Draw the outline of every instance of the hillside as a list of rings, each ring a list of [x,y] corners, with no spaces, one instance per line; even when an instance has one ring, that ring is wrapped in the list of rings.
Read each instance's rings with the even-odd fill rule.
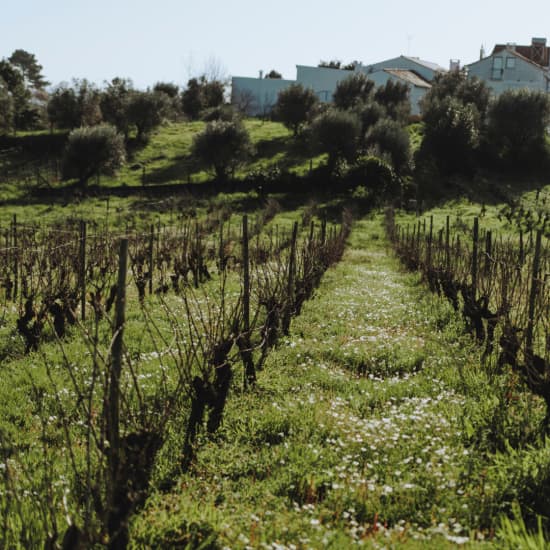
[[[501,296],[488,281],[513,265],[516,298],[534,296],[534,312],[514,312],[513,322],[534,318],[532,352],[548,363],[549,253],[550,185],[540,180],[497,177],[453,178],[425,203],[423,213],[375,209],[368,180],[351,191],[334,186],[315,193],[227,193],[196,197],[185,191],[186,182],[203,183],[211,177],[189,160],[189,145],[202,123],[163,126],[114,178],[101,177],[100,186],[136,188],[125,197],[68,192],[55,198],[33,192],[44,184],[33,171],[55,173],[48,154],[33,160],[21,146],[1,154],[0,257],[0,354],[3,384],[0,390],[0,495],[1,547],[102,547],[121,536],[130,548],[351,548],[355,546],[405,548],[546,548],[550,514],[550,456],[546,404],[520,370],[500,361],[504,320],[497,323],[490,355],[465,316],[475,218],[480,223],[478,300],[495,309]],[[325,161],[322,157],[309,158],[279,123],[246,121],[257,151],[238,177],[275,166],[303,175]],[[448,218],[454,277],[464,286],[456,310],[429,269],[445,258],[445,225]],[[113,376],[118,311],[123,300],[126,304],[120,376]],[[119,403],[119,454],[114,453],[112,402]],[[175,182],[182,192],[155,197],[148,189]],[[387,238],[391,212],[403,241]],[[541,236],[538,273],[533,277],[538,232]],[[128,242],[126,271],[121,268],[123,240]],[[126,274],[125,297],[119,300],[121,270]],[[530,358],[523,339],[517,359]],[[123,465],[113,473],[113,455]],[[410,130],[418,146],[419,127]]]

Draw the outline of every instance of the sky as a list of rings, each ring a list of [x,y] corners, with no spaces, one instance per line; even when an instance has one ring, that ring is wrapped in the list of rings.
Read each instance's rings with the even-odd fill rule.
[[[16,48],[34,53],[46,77],[53,85],[76,78],[85,78],[99,85],[117,76],[132,79],[136,87],[143,89],[160,81],[173,82],[183,87],[189,78],[205,73],[216,76],[252,76],[275,69],[288,79],[295,79],[297,65],[317,65],[320,60],[338,59],[346,63],[356,60],[368,64],[403,55],[416,56],[448,68],[450,59],[459,59],[463,65],[479,60],[481,45],[489,54],[496,43],[530,44],[532,37],[550,37],[550,0],[530,0],[524,3],[510,0],[462,0],[458,2],[443,0],[281,0],[269,2],[251,0],[3,0],[0,11],[0,58],[9,56]]]

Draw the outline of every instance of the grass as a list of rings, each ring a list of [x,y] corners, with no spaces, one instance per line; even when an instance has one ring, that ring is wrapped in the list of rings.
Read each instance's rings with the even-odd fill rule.
[[[362,543],[368,547],[455,548],[457,544],[500,548],[501,540],[493,538],[501,513],[511,510],[513,501],[528,503],[535,494],[543,495],[537,484],[548,483],[548,442],[539,447],[491,454],[475,437],[504,426],[491,425],[499,406],[494,383],[481,368],[477,350],[448,306],[426,293],[416,276],[403,273],[386,249],[378,219],[358,222],[342,263],[327,273],[315,299],[307,304],[292,326],[292,333],[271,356],[252,394],[233,393],[221,431],[212,439],[202,439],[192,471],[178,478],[175,492],[156,492],[132,524],[132,543],[135,548],[170,545],[170,541],[209,540],[213,547],[242,548],[348,548]],[[526,402],[516,407],[518,415],[529,415],[535,424],[542,414],[540,403]]]
[[[379,215],[357,220],[342,262],[327,272],[318,291],[291,326],[291,333],[269,357],[253,391],[244,394],[241,389],[242,372],[237,370],[222,427],[214,436],[199,436],[196,459],[187,473],[179,471],[182,428],[176,422],[154,468],[150,496],[142,510],[131,519],[131,548],[350,548],[359,545],[374,548],[541,548],[547,545],[550,511],[550,441],[542,437],[538,428],[545,411],[541,401],[527,393],[513,373],[490,374],[482,367],[479,351],[450,307],[430,294],[416,275],[404,272],[387,247]],[[70,484],[63,469],[68,459],[63,450],[50,472],[42,449],[63,446],[58,410],[47,398],[54,380],[60,390],[69,388],[59,349],[52,338],[42,353],[24,357],[14,328],[15,308],[0,319],[3,385],[0,389],[0,440],[26,452],[24,466],[16,476],[29,491],[40,489],[57,504],[70,497]],[[137,198],[86,199],[45,203],[28,203],[23,189],[12,182],[0,184],[6,203],[0,209],[0,227],[6,228],[16,214],[20,224],[83,218],[114,229],[147,228],[151,222],[174,225],[182,215],[201,219],[227,208],[232,226],[237,227],[242,213],[259,214],[266,199],[255,194],[225,194],[199,201],[183,195],[151,201]],[[143,168],[150,183],[206,180],[210,175],[189,165],[189,145],[203,123],[163,126],[115,179],[102,179],[102,184],[142,186]],[[490,181],[481,190],[469,189],[469,198],[451,199],[424,213],[433,216],[435,227],[443,227],[447,215],[468,232],[474,216],[483,215],[482,226],[509,234],[518,231],[515,218],[507,219],[503,197],[481,203],[479,198],[490,197]],[[282,124],[246,121],[257,150],[247,170],[262,170],[276,164],[299,174],[309,170],[309,163]],[[334,217],[347,197],[331,194],[309,197],[277,195],[280,208],[268,227],[289,228],[299,219]],[[136,309],[129,308],[126,337],[131,355],[138,360],[145,390],[154,395],[160,362],[155,347],[147,338]],[[540,191],[508,188],[506,194],[533,210],[544,206],[550,189]],[[71,337],[64,343],[69,359],[77,365],[88,361],[88,349]],[[17,505],[30,507],[27,517],[37,517],[29,493]],[[164,331],[161,311],[152,299],[151,313]],[[413,145],[419,143],[421,127],[410,128]],[[416,223],[414,215],[401,213],[400,223]],[[69,410],[74,397],[68,390],[61,394]],[[0,471],[10,466],[9,459],[0,457]],[[7,506],[6,494],[0,494],[0,510]],[[40,524],[24,526],[40,532]],[[175,485],[167,492],[165,480]],[[7,525],[15,533],[21,526]]]

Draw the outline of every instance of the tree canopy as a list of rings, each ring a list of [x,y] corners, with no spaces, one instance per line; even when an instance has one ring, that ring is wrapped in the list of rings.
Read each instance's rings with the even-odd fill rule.
[[[275,108],[275,115],[286,127],[293,131],[294,137],[298,134],[300,130],[307,121],[310,113],[319,100],[312,90],[304,87],[300,84],[293,84],[279,93]]]
[[[208,123],[203,131],[194,137],[192,148],[192,154],[201,162],[214,170],[216,177],[219,181],[226,181],[229,176],[248,155],[251,151],[251,144],[248,132],[240,121],[227,121],[217,120]]]

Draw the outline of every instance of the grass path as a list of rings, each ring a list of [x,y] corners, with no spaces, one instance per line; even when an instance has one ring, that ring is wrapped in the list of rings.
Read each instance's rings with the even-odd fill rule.
[[[490,546],[486,540],[498,513],[499,486],[490,485],[487,462],[468,442],[482,429],[474,423],[481,397],[492,392],[482,376],[469,340],[461,335],[460,324],[448,307],[429,294],[414,275],[404,273],[385,247],[379,220],[363,220],[356,225],[342,263],[327,272],[315,298],[306,304],[301,316],[293,322],[292,333],[270,357],[255,392],[245,395],[236,392],[228,404],[224,425],[214,439],[203,439],[193,470],[179,479],[176,490],[169,494],[156,493],[131,528],[135,547],[190,544],[195,548],[204,540],[229,548],[347,548],[362,544],[368,547],[453,548],[460,544]],[[465,389],[476,386],[478,395],[467,395]]]

